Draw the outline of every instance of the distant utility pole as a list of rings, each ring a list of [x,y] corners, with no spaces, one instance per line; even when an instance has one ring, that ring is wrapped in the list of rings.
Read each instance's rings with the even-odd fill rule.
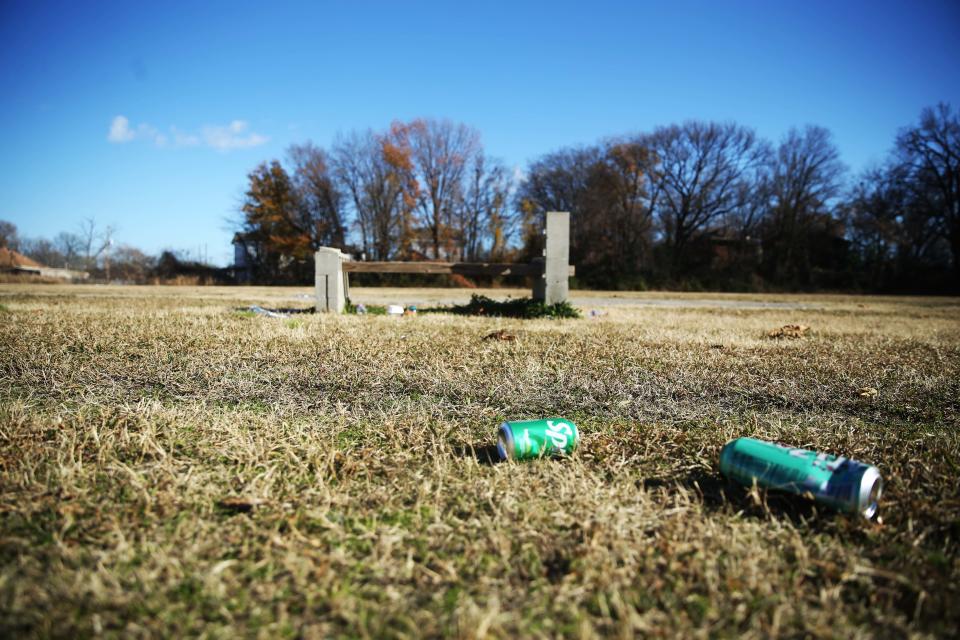
[[[105,254],[105,274],[107,283],[111,282],[110,281],[110,264],[111,250],[113,242],[112,237],[112,231],[108,231],[108,236],[106,241]]]

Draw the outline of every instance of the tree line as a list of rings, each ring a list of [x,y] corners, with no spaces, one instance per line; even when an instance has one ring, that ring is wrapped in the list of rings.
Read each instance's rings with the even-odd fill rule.
[[[369,260],[399,260],[436,259],[462,261],[505,259],[516,251],[508,245],[514,232],[515,216],[510,199],[514,187],[510,172],[501,161],[486,155],[476,129],[444,120],[417,119],[407,123],[394,123],[386,132],[362,131],[338,137],[329,151],[308,143],[290,147],[285,167],[278,159],[259,165],[248,177],[248,187],[242,209],[241,239],[246,243],[259,280],[274,281],[310,277],[312,254],[319,246],[336,246]]]
[[[308,281],[313,253],[320,246],[335,246],[366,260],[526,261],[541,253],[544,213],[551,210],[572,211],[571,256],[581,285],[610,288],[662,287],[752,289],[854,288],[872,290],[947,290],[960,280],[960,120],[948,104],[924,109],[917,122],[899,131],[887,161],[851,179],[829,131],[816,125],[792,129],[775,145],[761,138],[750,128],[734,123],[690,121],[656,128],[649,132],[612,137],[590,145],[556,150],[533,160],[520,176],[484,150],[478,130],[449,120],[421,119],[339,136],[327,150],[308,143],[291,146],[286,159],[264,162],[249,174],[238,238],[245,243],[258,281]]]
[[[188,251],[168,249],[157,255],[150,255],[129,244],[123,243],[115,244],[113,240],[116,230],[112,225],[101,226],[92,218],[86,218],[78,224],[75,231],[61,231],[51,238],[21,236],[15,223],[0,219],[0,248],[14,251],[44,266],[86,273],[91,282],[114,282],[133,284],[227,284],[231,282],[230,270],[211,266],[197,254]]]

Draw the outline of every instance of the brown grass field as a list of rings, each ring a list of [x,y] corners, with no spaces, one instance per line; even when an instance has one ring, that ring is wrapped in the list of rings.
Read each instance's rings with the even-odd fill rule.
[[[239,305],[308,306],[307,289],[0,285],[0,637],[332,637],[957,637],[960,614],[960,299],[575,292],[574,305],[603,312],[597,319],[523,321],[427,314],[410,317],[299,315],[281,320],[237,312]],[[879,522],[832,513],[804,499],[730,485],[718,472],[718,454],[725,441],[745,434],[877,463],[886,481]],[[581,426],[582,447],[569,459],[492,464],[490,458],[500,420],[563,415]],[[467,290],[353,290],[354,301],[434,303],[468,299]],[[766,332],[789,323],[810,325],[808,336],[771,340]],[[482,340],[499,328],[517,336],[515,341]]]

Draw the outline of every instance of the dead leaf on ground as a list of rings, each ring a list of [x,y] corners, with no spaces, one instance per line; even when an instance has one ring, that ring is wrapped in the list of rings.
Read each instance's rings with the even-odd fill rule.
[[[806,335],[810,328],[808,325],[790,324],[768,332],[768,337],[773,338],[800,338]]]
[[[860,389],[858,393],[862,397],[869,398],[876,397],[880,392],[875,388],[869,387],[865,387]]]
[[[265,501],[260,499],[254,498],[229,497],[218,501],[217,506],[223,509],[240,513],[246,513],[250,512],[256,507],[265,503]]]
[[[518,337],[502,329],[493,332],[484,336],[483,340],[515,341]]]

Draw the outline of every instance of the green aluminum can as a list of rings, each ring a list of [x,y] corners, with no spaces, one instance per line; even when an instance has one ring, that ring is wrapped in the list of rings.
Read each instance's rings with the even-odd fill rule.
[[[876,514],[882,490],[882,480],[877,467],[843,457],[780,445],[751,438],[743,437],[731,441],[723,447],[720,457],[720,471],[726,476],[749,487],[755,482],[760,486],[801,495],[809,493],[819,502],[841,511],[860,514],[869,519]]]
[[[571,454],[579,444],[579,433],[575,424],[566,418],[551,418],[532,420],[503,422],[499,427],[497,447],[500,458],[504,460],[510,458],[519,460],[536,458],[546,456],[561,456]]]

